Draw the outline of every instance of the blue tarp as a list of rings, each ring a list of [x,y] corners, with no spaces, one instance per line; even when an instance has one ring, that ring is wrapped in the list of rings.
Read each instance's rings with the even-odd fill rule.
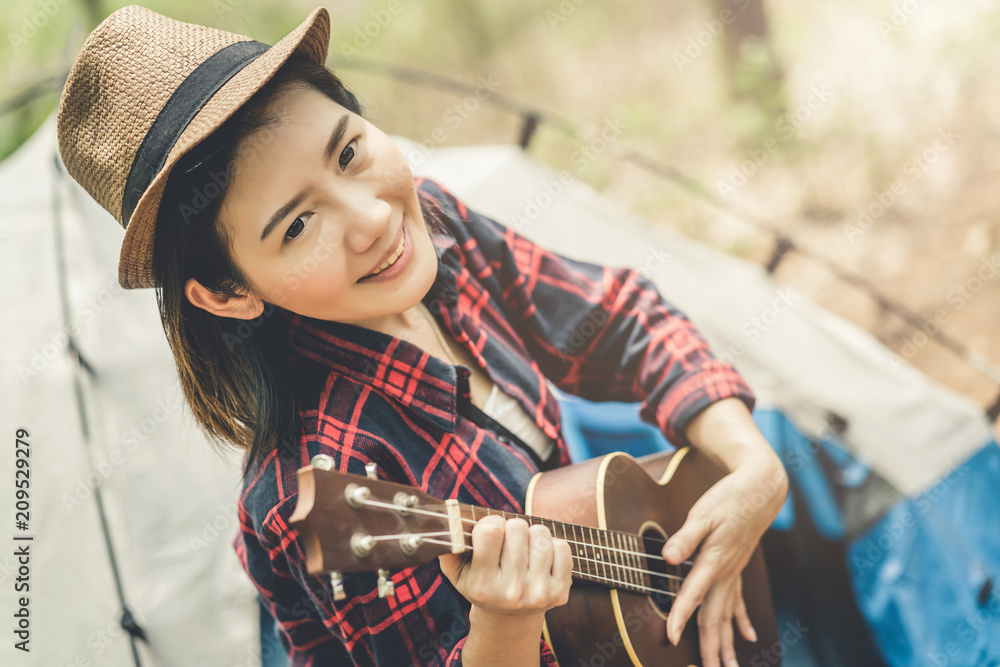
[[[1000,447],[990,441],[974,456],[917,497],[900,499],[871,529],[844,546],[853,595],[884,661],[893,667],[1000,666],[1000,492]],[[758,409],[753,413],[756,424],[782,458],[790,477],[791,492],[770,530],[797,531],[808,521],[808,530],[826,541],[845,541],[845,529],[834,486],[861,486],[872,472],[864,463],[855,459],[833,438],[814,440],[801,433],[787,417],[777,410]],[[561,394],[564,429],[574,462],[620,450],[637,456],[673,448],[656,428],[639,420],[639,404],[590,402]],[[789,651],[784,663],[790,667],[812,664],[809,654]],[[802,617],[802,610],[778,608],[778,620]],[[794,507],[805,508],[808,516],[796,518]]]

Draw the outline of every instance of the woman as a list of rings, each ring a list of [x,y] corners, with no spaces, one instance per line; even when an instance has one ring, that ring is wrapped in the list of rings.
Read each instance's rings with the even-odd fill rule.
[[[702,496],[663,552],[672,564],[698,554],[666,623],[673,642],[697,607],[704,665],[733,664],[733,626],[750,641],[756,640],[743,604],[739,575],[786,495],[785,471],[750,419],[753,395],[731,367],[713,358],[700,334],[636,270],[598,266],[554,254],[467,207],[439,184],[413,176],[394,143],[365,119],[357,100],[325,66],[330,17],[322,7],[272,48],[234,34],[178,22],[139,7],[126,7],[110,16],[88,39],[70,74],[59,108],[59,146],[68,171],[126,227],[118,278],[125,288],[155,287],[161,316],[188,403],[208,434],[246,451],[237,554],[277,620],[293,664],[535,664],[554,661],[540,631],[544,612],[568,599],[571,565],[567,544],[520,520],[483,519],[472,529],[473,557],[443,556],[431,564],[391,573],[396,595],[378,598],[374,573],[346,574],[338,596],[329,578],[307,574],[300,536],[287,525],[297,497],[296,470],[320,453],[331,456],[338,469],[360,474],[374,461],[382,478],[421,487],[433,495],[520,513],[528,480],[539,470],[570,463],[550,382],[585,399],[642,401],[641,415],[676,444],[692,444],[731,472]],[[766,498],[749,516],[743,498]]]

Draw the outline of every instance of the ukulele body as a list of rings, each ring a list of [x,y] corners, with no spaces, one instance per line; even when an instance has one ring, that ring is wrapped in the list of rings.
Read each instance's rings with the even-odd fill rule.
[[[667,538],[681,527],[690,509],[703,492],[724,476],[724,472],[693,448],[684,448],[675,453],[657,454],[636,460],[625,454],[615,453],[536,475],[528,487],[524,514],[600,528]],[[544,636],[562,667],[618,666],[683,667],[701,664],[696,611],[688,621],[677,647],[671,645],[666,636],[666,616],[672,596],[659,595],[660,604],[650,595],[624,590],[613,590],[586,581],[574,580],[567,604],[549,610],[545,616]],[[755,644],[745,640],[734,625],[734,642],[739,665],[750,667],[755,657],[772,665],[781,665],[780,653],[776,650],[777,632],[762,554],[758,546],[743,572],[743,594],[749,616],[759,638]]]

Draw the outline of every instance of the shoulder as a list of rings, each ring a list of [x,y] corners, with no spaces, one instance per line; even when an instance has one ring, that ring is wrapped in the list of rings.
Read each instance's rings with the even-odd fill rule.
[[[439,181],[424,177],[414,177],[419,196],[424,200],[428,201],[442,214],[443,222],[448,226],[450,231],[459,235],[478,235],[490,228],[504,228],[497,221],[471,209],[468,205],[446,186]]]
[[[414,181],[418,194],[430,199],[437,203],[443,208],[447,207],[451,210],[456,210],[459,203],[458,199],[448,188],[438,181],[424,176],[415,176]]]
[[[261,463],[247,474],[238,501],[238,510],[245,530],[250,530],[266,543],[272,538],[280,538],[288,529],[288,519],[294,510],[298,494],[298,484],[297,471],[300,467],[298,458],[285,453],[279,454],[276,450],[268,454]]]
[[[459,252],[475,265],[485,261],[500,262],[521,239],[507,224],[473,209],[457,196],[446,186],[435,180],[423,177],[414,177],[426,214],[428,207],[424,203],[429,202],[431,216],[439,219],[442,225],[446,227],[450,237],[445,245],[456,244]]]

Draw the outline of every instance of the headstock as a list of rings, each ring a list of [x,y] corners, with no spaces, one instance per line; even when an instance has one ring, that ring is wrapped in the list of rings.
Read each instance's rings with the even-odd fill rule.
[[[335,571],[333,578],[335,593],[343,596],[339,573],[380,569],[380,595],[391,593],[391,581],[386,585],[386,574],[381,569],[399,569],[424,564],[445,553],[459,553],[467,548],[458,502],[437,500],[414,487],[378,480],[374,463],[366,464],[367,478],[332,470],[333,458],[318,454],[309,465],[298,470],[299,488],[297,502],[289,523],[301,534],[305,547],[308,573],[315,574]]]

